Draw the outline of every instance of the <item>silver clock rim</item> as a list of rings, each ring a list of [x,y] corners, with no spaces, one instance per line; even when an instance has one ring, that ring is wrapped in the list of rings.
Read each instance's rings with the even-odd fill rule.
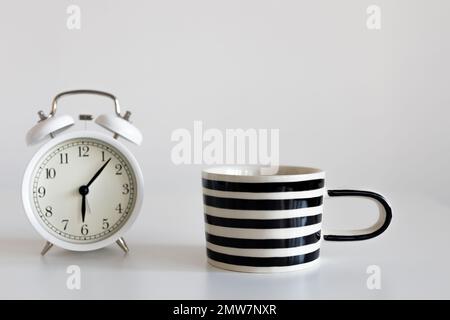
[[[76,131],[78,132],[65,133],[61,134],[42,145],[34,155],[28,164],[23,177],[22,186],[22,201],[23,207],[31,224],[38,233],[45,239],[55,245],[68,250],[77,251],[89,251],[99,249],[109,245],[115,242],[126,233],[135,221],[141,209],[143,200],[144,184],[142,172],[139,164],[133,154],[121,143],[108,135],[94,131]],[[126,157],[135,175],[136,183],[136,198],[133,210],[129,217],[119,229],[109,236],[96,242],[84,243],[75,243],[63,240],[55,236],[45,229],[38,220],[32,205],[30,195],[30,185],[32,182],[32,174],[38,161],[42,158],[42,156],[58,144],[74,138],[88,138],[97,139],[113,146]]]

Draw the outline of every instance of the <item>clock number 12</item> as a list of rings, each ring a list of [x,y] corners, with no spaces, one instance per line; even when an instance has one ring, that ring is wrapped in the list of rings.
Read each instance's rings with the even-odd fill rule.
[[[78,148],[79,153],[79,157],[89,157],[89,146],[85,146],[87,145],[83,146],[79,146]]]

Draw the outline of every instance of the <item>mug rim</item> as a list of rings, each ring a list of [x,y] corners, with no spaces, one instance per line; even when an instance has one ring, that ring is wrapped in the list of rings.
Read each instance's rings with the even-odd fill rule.
[[[262,171],[268,169],[269,167],[261,165],[229,165],[225,166],[218,166],[206,168],[202,170],[202,178],[210,180],[237,182],[276,182],[299,181],[303,181],[313,179],[325,179],[325,172],[321,169],[313,167],[302,166],[284,165],[278,166],[278,171],[274,174],[263,174]]]

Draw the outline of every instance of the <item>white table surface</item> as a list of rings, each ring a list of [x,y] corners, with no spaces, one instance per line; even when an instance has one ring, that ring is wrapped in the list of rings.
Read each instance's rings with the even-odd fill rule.
[[[144,211],[126,238],[131,250],[127,256],[116,246],[86,253],[69,252],[55,247],[43,258],[39,254],[44,241],[33,231],[20,207],[18,197],[12,194],[9,199],[17,199],[17,206],[11,209],[17,220],[23,222],[18,228],[7,228],[3,224],[0,245],[0,298],[7,299],[26,298],[37,299],[261,299],[347,299],[450,298],[450,260],[447,246],[450,242],[448,227],[450,223],[449,206],[439,199],[423,197],[419,202],[418,195],[394,195],[391,199],[394,209],[394,219],[388,231],[379,238],[362,242],[344,243],[323,242],[320,266],[310,270],[277,274],[247,274],[230,272],[214,268],[207,264],[205,255],[201,209],[201,200],[191,195],[173,205],[179,209],[186,208],[186,212],[178,212],[165,207],[164,197],[158,197],[144,207]],[[66,286],[67,277],[66,268],[75,264],[81,267],[81,290],[69,290]],[[381,290],[369,290],[366,285],[368,275],[365,271],[369,265],[378,265],[381,270]],[[201,212],[188,212],[195,209]],[[328,204],[326,210],[332,210]]]

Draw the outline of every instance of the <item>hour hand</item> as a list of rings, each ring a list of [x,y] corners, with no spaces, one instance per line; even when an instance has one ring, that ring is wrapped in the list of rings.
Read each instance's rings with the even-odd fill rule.
[[[89,188],[86,186],[81,186],[79,189],[79,193],[81,194],[82,198],[81,208],[82,222],[84,223],[86,211],[86,196],[89,192]]]
[[[85,219],[86,209],[86,197],[84,194],[82,197],[82,204],[81,208],[82,214],[82,221],[84,224]]]

